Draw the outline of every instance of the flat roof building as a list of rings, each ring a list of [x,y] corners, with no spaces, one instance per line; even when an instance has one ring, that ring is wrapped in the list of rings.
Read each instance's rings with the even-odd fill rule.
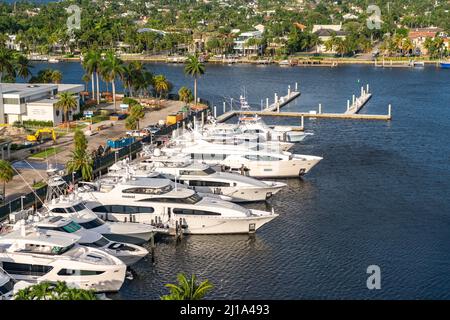
[[[6,123],[11,124],[17,121],[31,120],[52,121],[56,125],[65,121],[63,112],[54,105],[58,102],[57,94],[64,92],[69,92],[73,93],[77,101],[77,107],[73,112],[69,112],[69,119],[72,120],[72,115],[80,112],[80,98],[79,93],[84,91],[84,85],[80,84],[37,84],[15,83],[0,83],[0,123]]]

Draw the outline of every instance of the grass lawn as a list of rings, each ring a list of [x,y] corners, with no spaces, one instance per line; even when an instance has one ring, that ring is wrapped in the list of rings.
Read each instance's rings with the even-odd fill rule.
[[[38,153],[34,154],[29,157],[32,159],[45,159],[58,153],[64,150],[64,148],[62,147],[51,147],[47,149]]]

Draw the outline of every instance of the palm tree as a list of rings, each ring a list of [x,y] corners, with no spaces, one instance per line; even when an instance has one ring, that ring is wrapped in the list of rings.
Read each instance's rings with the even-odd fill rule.
[[[66,166],[69,174],[70,173],[76,172],[80,170],[82,175],[83,180],[88,181],[92,180],[93,176],[93,161],[90,155],[84,150],[73,150],[72,153],[72,158],[68,161]]]
[[[62,73],[58,70],[54,70],[51,75],[51,79],[53,83],[57,84],[61,82],[62,78]]]
[[[91,76],[92,86],[92,98],[95,99],[95,93],[94,76],[96,77],[97,93],[97,103],[100,103],[99,80],[99,75],[98,75],[100,67],[102,62],[102,58],[100,53],[97,49],[93,49],[88,51],[87,52],[84,56],[82,64],[87,73],[93,75]]]
[[[213,285],[207,280],[203,281],[198,286],[196,276],[192,275],[190,279],[187,278],[185,274],[181,273],[177,275],[178,285],[174,284],[166,284],[165,286],[170,289],[170,294],[161,297],[161,300],[199,300],[203,299],[207,292],[213,289]]]
[[[15,77],[14,58],[11,50],[4,48],[0,48],[0,82],[2,82],[2,79],[4,75],[8,75],[14,77]]]
[[[3,184],[3,199],[6,199],[6,183],[10,182],[13,178],[14,174],[14,170],[10,163],[4,160],[0,160],[0,180]]]
[[[32,75],[31,71],[30,69],[34,66],[31,66],[29,60],[23,55],[20,54],[15,56],[15,64],[17,72],[17,75],[25,80]]]
[[[180,102],[181,101],[185,102],[186,104],[190,102],[192,99],[192,94],[191,90],[184,86],[183,87],[182,86],[178,92]]]
[[[124,66],[122,60],[117,57],[113,51],[108,51],[106,55],[101,67],[102,71],[105,81],[111,82],[112,86],[113,102],[114,106],[114,110],[117,112],[115,83],[115,79],[122,76],[124,72]]]
[[[65,282],[59,281],[55,284],[48,282],[44,282],[30,286],[20,290],[14,295],[13,299],[16,300],[98,300],[93,291],[74,288],[69,288]]]
[[[82,81],[84,81],[86,85],[86,91],[88,91],[88,85],[91,80],[91,76],[87,73],[85,73],[82,77]]]
[[[78,106],[78,105],[77,101],[72,93],[68,92],[62,92],[62,93],[58,95],[59,100],[58,101],[55,105],[55,106],[63,111],[64,117],[64,121],[69,124],[67,126],[67,131],[69,131],[70,124],[69,117],[69,111],[75,110]]]
[[[158,92],[159,94],[159,98],[161,98],[163,93],[170,91],[171,85],[164,75],[158,75],[154,77],[153,82],[153,86],[157,94]]]
[[[187,58],[187,63],[184,70],[185,74],[187,74],[193,77],[194,77],[194,102],[196,105],[197,101],[197,78],[201,75],[205,73],[205,66],[198,60],[198,56],[196,55],[192,55]]]

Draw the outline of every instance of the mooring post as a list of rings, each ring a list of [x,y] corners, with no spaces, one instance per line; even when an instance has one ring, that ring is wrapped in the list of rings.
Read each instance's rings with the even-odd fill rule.
[[[364,87],[361,87],[361,97],[365,96],[364,95]]]
[[[226,103],[224,100],[223,105],[223,114],[227,113],[226,112]]]
[[[298,84],[299,83],[295,82],[295,91],[298,92]]]
[[[263,111],[264,105],[263,99],[261,99],[261,111]]]
[[[155,260],[155,243],[154,239],[155,233],[152,233],[151,238],[151,259],[153,263]]]
[[[320,102],[319,107],[319,114],[323,113],[322,112],[322,105]]]
[[[369,91],[369,84],[367,84],[366,88],[366,92],[368,95]]]
[[[350,100],[347,100],[347,111],[349,111],[350,107]]]
[[[204,116],[204,112],[202,112],[201,115],[201,125],[204,126],[204,120],[205,122]]]
[[[301,127],[303,130],[304,126],[304,116],[301,116]]]
[[[353,93],[352,100],[352,107],[355,103],[355,96]]]
[[[217,108],[218,107],[214,106],[214,118],[217,118]]]
[[[276,92],[274,95],[274,103],[277,103],[278,101],[278,97]]]
[[[291,92],[291,88],[289,84],[288,86],[288,98],[290,98]]]
[[[266,98],[266,108],[269,108],[269,98]]]
[[[280,103],[277,102],[276,104],[277,106],[277,111],[279,114],[280,110]]]
[[[388,109],[388,114],[389,118],[391,118],[392,112],[392,108],[391,104],[389,104]]]

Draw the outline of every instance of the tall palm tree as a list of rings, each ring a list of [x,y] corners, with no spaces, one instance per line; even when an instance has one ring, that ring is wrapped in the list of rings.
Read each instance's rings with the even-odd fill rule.
[[[16,75],[14,63],[14,58],[11,50],[4,48],[0,48],[0,82],[2,82],[2,78],[4,75],[8,75],[14,77]]]
[[[178,285],[174,284],[166,284],[165,286],[170,289],[170,294],[161,297],[161,300],[199,300],[203,299],[207,292],[213,289],[213,285],[207,280],[204,281],[197,285],[197,280],[195,275],[192,275],[189,280],[185,274],[181,273],[177,275]]]
[[[0,180],[3,184],[3,199],[6,199],[6,183],[10,182],[13,178],[14,174],[14,170],[11,164],[8,162],[4,160],[0,160]]]
[[[184,70],[185,74],[187,74],[193,77],[194,77],[194,102],[196,105],[197,101],[197,78],[201,75],[205,73],[205,66],[199,60],[197,55],[190,55],[187,60],[187,63]]]
[[[153,80],[153,86],[157,94],[158,92],[159,94],[159,98],[161,98],[163,93],[170,91],[171,84],[170,83],[166,78],[164,75],[156,75]]]
[[[100,103],[99,80],[99,72],[102,62],[102,57],[100,52],[96,49],[94,49],[87,51],[87,52],[84,56],[82,64],[87,73],[91,74],[92,76],[91,81],[92,79],[92,98],[95,99],[95,93],[94,76],[96,79],[97,93],[96,97],[97,101],[97,103]]]
[[[124,72],[124,65],[122,60],[117,57],[113,51],[108,51],[105,56],[105,59],[101,65],[102,73],[104,76],[105,80],[111,82],[112,86],[113,102],[114,106],[114,110],[117,111],[115,81],[117,77],[121,77]]]
[[[15,56],[15,63],[16,71],[18,76],[25,80],[32,75],[31,70],[32,66],[29,61],[24,55],[20,54]]]
[[[91,80],[91,78],[90,74],[86,73],[82,76],[82,81],[84,81],[86,85],[86,91],[88,91],[88,85]]]
[[[70,124],[69,117],[69,111],[75,110],[78,106],[78,105],[77,101],[72,93],[68,92],[62,92],[62,93],[58,95],[59,100],[55,105],[55,106],[63,111],[64,117],[64,121],[68,124],[67,127],[67,131],[69,131]]]

